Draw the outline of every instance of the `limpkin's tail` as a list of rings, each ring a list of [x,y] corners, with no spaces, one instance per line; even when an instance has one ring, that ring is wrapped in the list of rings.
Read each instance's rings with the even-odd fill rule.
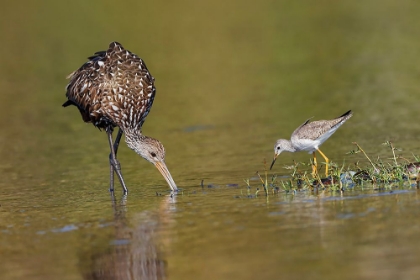
[[[77,107],[78,107],[77,104],[70,100],[66,100],[68,101],[64,102],[62,106],[65,107],[72,105],[76,106]]]
[[[66,107],[72,105],[78,106],[73,102],[74,101],[68,100],[63,104],[61,105],[64,107]]]

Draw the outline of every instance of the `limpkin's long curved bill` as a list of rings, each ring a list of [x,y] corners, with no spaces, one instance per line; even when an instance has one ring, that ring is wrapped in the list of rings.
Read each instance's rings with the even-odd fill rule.
[[[165,179],[172,190],[173,191],[177,191],[178,189],[167,167],[165,163],[166,162],[160,161],[155,163],[156,168],[157,168]]]
[[[270,171],[271,170],[278,156],[278,154],[276,154],[275,153],[274,158],[270,167]]]

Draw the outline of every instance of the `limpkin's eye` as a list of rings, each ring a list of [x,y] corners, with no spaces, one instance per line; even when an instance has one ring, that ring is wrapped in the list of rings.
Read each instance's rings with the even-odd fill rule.
[[[156,154],[153,152],[150,153],[152,157],[156,157]]]

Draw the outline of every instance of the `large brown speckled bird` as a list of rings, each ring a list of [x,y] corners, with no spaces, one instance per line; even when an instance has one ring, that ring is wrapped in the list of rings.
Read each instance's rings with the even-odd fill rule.
[[[177,191],[177,187],[165,163],[165,150],[162,144],[156,139],[143,135],[141,129],[144,122],[152,106],[155,95],[154,79],[148,70],[143,60],[136,55],[125,49],[118,42],[112,42],[107,51],[96,52],[93,56],[89,57],[89,61],[84,64],[77,70],[68,76],[70,81],[66,88],[66,95],[68,99],[62,106],[75,105],[79,110],[84,121],[106,131],[111,151],[109,156],[110,166],[110,192],[114,191],[114,172],[116,173],[123,189],[124,193],[128,193],[121,171],[120,164],[116,157],[119,144],[122,134],[125,133],[125,140],[128,146],[145,159],[155,165],[166,180],[172,191]],[[112,137],[114,127],[120,127],[114,143]]]

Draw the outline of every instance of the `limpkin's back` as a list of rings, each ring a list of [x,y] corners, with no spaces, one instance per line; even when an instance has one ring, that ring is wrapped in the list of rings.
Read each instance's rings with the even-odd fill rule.
[[[98,52],[91,56],[87,62],[69,76],[70,81],[66,89],[66,94],[68,101],[62,106],[75,105],[79,108],[84,121],[91,122],[96,126],[100,128],[104,128],[108,126],[118,126],[124,129],[140,129],[152,106],[155,95],[154,79],[149,72],[143,60],[136,55],[125,49],[118,42],[112,42],[107,51]]]

